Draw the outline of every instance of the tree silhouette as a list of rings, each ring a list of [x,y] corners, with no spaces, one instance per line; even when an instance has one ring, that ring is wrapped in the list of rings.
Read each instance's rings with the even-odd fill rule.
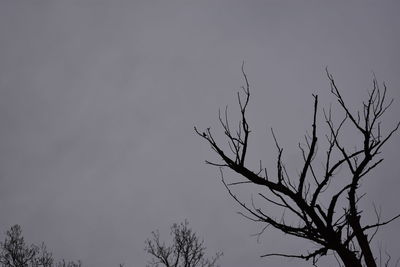
[[[4,241],[0,243],[0,266],[3,267],[80,267],[81,265],[80,261],[76,262],[72,261],[67,262],[63,260],[55,264],[52,254],[47,249],[44,243],[39,246],[33,244],[29,245],[25,243],[24,237],[22,235],[22,228],[18,225],[13,225],[6,233],[6,237]]]
[[[173,238],[172,243],[168,245],[161,241],[160,240],[160,236],[158,231],[152,231],[152,239],[147,239],[145,243],[145,251],[153,257],[149,263],[149,266],[159,267],[157,266],[176,267],[218,267],[217,261],[223,253],[217,252],[213,258],[207,259],[205,253],[206,249],[203,242],[189,226],[187,221],[179,224],[172,224],[170,234]]]
[[[380,213],[375,209],[378,220],[367,225],[361,222],[362,211],[358,204],[363,195],[359,191],[361,180],[384,160],[380,156],[381,149],[398,129],[400,122],[384,134],[381,125],[381,118],[394,101],[386,98],[386,84],[379,85],[375,76],[373,80],[373,86],[360,110],[354,113],[349,108],[336,84],[332,75],[326,69],[331,91],[344,115],[340,121],[335,123],[332,114],[332,110],[323,110],[323,117],[327,126],[328,132],[324,134],[327,148],[321,157],[324,167],[319,169],[314,163],[317,153],[319,130],[317,126],[318,96],[314,95],[313,113],[311,134],[306,136],[304,145],[298,144],[304,162],[300,171],[295,178],[287,171],[283,158],[283,150],[271,128],[272,135],[277,149],[276,177],[272,177],[261,164],[258,170],[250,170],[245,163],[248,147],[248,142],[251,131],[246,116],[246,112],[250,98],[250,86],[242,64],[242,72],[245,84],[237,95],[240,111],[239,125],[237,129],[231,129],[226,108],[224,115],[219,114],[219,120],[230,149],[226,149],[215,140],[210,128],[200,132],[195,126],[196,133],[210,144],[212,149],[218,154],[222,162],[218,163],[206,161],[208,164],[219,167],[223,184],[232,198],[246,211],[240,214],[253,221],[265,223],[264,227],[260,234],[270,225],[284,233],[311,241],[317,248],[310,252],[293,255],[285,253],[270,253],[262,256],[279,256],[312,260],[314,265],[321,256],[331,252],[341,261],[340,265],[355,267],[361,266],[376,267],[377,263],[370,245],[379,227],[387,224],[400,216],[398,215],[382,222]],[[252,197],[251,203],[244,202],[232,190],[232,186],[243,186],[251,183],[261,190],[257,195],[261,199],[256,202]],[[350,147],[343,145],[344,126],[354,130],[362,137],[359,144],[354,144]],[[242,176],[244,181],[230,183],[226,182],[223,171],[225,167]],[[259,205],[260,200],[265,201],[266,204],[282,210],[283,214],[281,218],[276,218],[266,208],[262,209]]]

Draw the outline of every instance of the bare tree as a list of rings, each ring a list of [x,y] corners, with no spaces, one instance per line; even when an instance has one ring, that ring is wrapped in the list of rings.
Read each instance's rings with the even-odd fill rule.
[[[219,114],[219,120],[230,149],[226,149],[215,140],[210,128],[200,131],[195,128],[196,133],[210,144],[212,149],[218,154],[222,162],[218,163],[206,161],[206,163],[220,168],[222,181],[229,194],[245,211],[242,215],[253,221],[264,223],[264,227],[260,234],[269,226],[279,230],[283,233],[311,241],[317,249],[295,255],[284,253],[271,253],[262,256],[279,256],[312,260],[314,265],[320,257],[332,251],[345,267],[377,266],[377,260],[374,256],[371,247],[371,242],[379,227],[390,223],[400,215],[384,221],[376,208],[377,221],[365,225],[361,221],[362,210],[358,204],[363,195],[359,192],[361,180],[384,160],[380,156],[381,149],[399,128],[399,122],[384,134],[381,125],[381,118],[394,101],[386,99],[386,84],[379,85],[375,76],[373,80],[373,86],[359,112],[351,112],[332,76],[326,69],[332,95],[337,99],[339,108],[344,114],[340,121],[334,122],[331,109],[322,111],[328,132],[324,134],[326,141],[326,149],[321,157],[323,164],[322,169],[315,166],[314,162],[317,155],[318,137],[317,131],[318,95],[313,95],[314,100],[311,133],[306,135],[304,145],[298,144],[304,163],[295,178],[287,171],[283,159],[283,150],[271,128],[272,135],[277,149],[276,175],[273,179],[260,162],[259,170],[250,170],[245,163],[251,131],[246,116],[246,112],[250,97],[250,86],[242,64],[242,72],[245,84],[242,88],[242,93],[238,92],[238,100],[240,111],[239,127],[235,129],[231,129],[226,108],[224,115]],[[258,202],[252,198],[250,203],[246,203],[233,192],[232,186],[252,184],[263,191],[258,192]],[[342,136],[344,126],[354,130],[362,137],[359,144],[353,144],[350,148],[343,144],[346,136]],[[245,180],[227,184],[223,175],[224,167],[240,175]],[[283,214],[281,218],[277,218],[267,210],[259,207],[260,199],[266,204],[282,210]],[[331,185],[337,183],[337,190]],[[341,175],[340,179],[334,179]]]
[[[58,264],[54,266],[56,267],[80,267],[82,266],[81,261],[77,260],[79,261],[68,261],[68,262],[64,260],[61,261],[57,263]]]
[[[56,264],[52,255],[47,249],[44,243],[39,246],[33,244],[29,245],[25,243],[24,237],[22,235],[22,228],[18,225],[13,225],[6,233],[6,237],[4,242],[0,242],[0,266],[3,267],[80,267],[81,265],[80,261],[76,262],[71,261],[69,262],[61,261]]]
[[[206,250],[204,243],[189,226],[187,221],[179,224],[172,224],[170,236],[171,235],[173,239],[172,243],[168,245],[161,241],[160,240],[160,236],[158,231],[152,232],[152,238],[145,241],[145,251],[153,257],[149,263],[149,266],[159,267],[157,266],[176,267],[218,267],[217,261],[223,253],[217,252],[214,257],[210,259],[206,258],[205,252]]]
[[[48,267],[53,264],[53,259],[51,253],[47,252],[46,248],[44,244],[40,247],[33,245],[27,245],[22,235],[22,231],[20,225],[13,225],[10,230],[7,231],[5,241],[1,243],[0,262],[2,266],[13,267],[38,266],[43,266]]]

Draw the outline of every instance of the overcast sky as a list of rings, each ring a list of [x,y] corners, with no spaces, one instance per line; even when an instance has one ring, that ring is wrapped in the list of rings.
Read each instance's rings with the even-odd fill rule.
[[[194,134],[193,125],[202,128],[212,126],[218,138],[217,118],[218,110],[228,104],[233,116],[237,110],[235,93],[243,83],[240,68],[243,59],[252,88],[252,99],[249,115],[253,133],[249,166],[256,167],[260,158],[273,173],[276,156],[273,141],[266,129],[273,126],[284,149],[287,162],[295,164],[300,155],[297,145],[311,124],[312,94],[319,94],[321,105],[328,105],[335,100],[329,93],[329,84],[324,72],[326,65],[334,76],[350,106],[356,108],[371,87],[372,74],[388,84],[388,94],[396,100],[384,120],[383,128],[388,129],[394,125],[400,114],[400,1],[369,1],[163,0],[0,0],[0,230],[2,234],[13,224],[21,224],[27,241],[38,243],[44,241],[58,258],[81,259],[85,266],[108,267],[124,263],[128,266],[144,266],[148,258],[143,247],[152,230],[159,229],[163,237],[167,237],[169,225],[187,218],[195,231],[204,238],[209,251],[224,250],[221,266],[311,266],[307,262],[258,257],[265,253],[313,249],[309,243],[292,239],[272,230],[266,232],[259,241],[253,236],[263,226],[254,224],[235,213],[241,209],[228,196],[218,176],[218,170],[204,164],[205,159],[216,160],[209,146]],[[364,183],[362,189],[369,192],[363,202],[370,210],[373,202],[383,208],[383,218],[399,212],[398,198],[400,165],[398,161],[400,138],[397,134],[384,149],[385,162]],[[395,256],[400,255],[399,235],[400,225],[398,220],[377,235],[375,246],[380,244]],[[336,266],[336,262],[330,258],[324,266]],[[288,169],[295,173],[299,169],[293,165]]]

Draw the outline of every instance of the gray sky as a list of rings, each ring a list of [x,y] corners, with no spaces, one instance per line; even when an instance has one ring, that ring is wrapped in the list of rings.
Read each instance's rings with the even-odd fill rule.
[[[333,102],[324,68],[328,66],[351,106],[357,106],[371,85],[372,72],[389,86],[389,94],[397,100],[383,121],[387,129],[394,125],[400,113],[400,21],[398,1],[325,1],[146,0],[41,0],[27,1],[1,0],[0,5],[0,212],[0,231],[4,231],[14,224],[21,224],[27,240],[33,242],[44,241],[57,257],[82,260],[85,266],[109,267],[124,262],[129,266],[144,266],[148,258],[143,249],[145,240],[157,227],[166,238],[169,226],[186,218],[205,241],[210,251],[223,250],[224,255],[220,262],[224,266],[309,266],[307,262],[282,260],[278,258],[262,259],[258,256],[268,252],[297,251],[310,245],[273,231],[267,231],[258,243],[251,235],[261,228],[236,214],[240,209],[227,195],[218,177],[218,170],[204,164],[204,159],[217,159],[206,144],[193,134],[193,125],[203,128],[217,125],[218,108],[228,105],[234,113],[236,106],[235,92],[242,85],[241,62],[245,60],[253,96],[249,115],[254,135],[250,150],[252,162],[249,166],[257,166],[259,158],[273,172],[275,153],[272,140],[266,129],[273,125],[285,149],[287,162],[295,163],[300,154],[296,145],[311,124],[312,93],[319,93],[321,105]],[[383,215],[389,216],[399,212],[398,199],[400,166],[397,161],[400,139],[398,134],[384,150],[385,163],[365,182],[363,190],[370,192],[364,202],[370,210],[373,201],[383,208]],[[395,256],[400,254],[398,235],[400,224],[398,220],[381,232],[376,239]],[[335,261],[328,260],[325,266],[336,266]]]

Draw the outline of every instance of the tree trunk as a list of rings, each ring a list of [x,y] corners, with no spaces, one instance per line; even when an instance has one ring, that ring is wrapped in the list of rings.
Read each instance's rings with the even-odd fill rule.
[[[343,263],[346,267],[363,267],[360,261],[361,260],[358,260],[355,254],[347,249],[342,247],[337,250],[336,250]]]
[[[350,221],[350,223],[354,231],[355,231],[357,240],[360,246],[361,250],[364,255],[364,259],[367,267],[377,267],[377,265],[372,253],[369,242],[367,237],[362,230],[362,228],[359,221],[360,219],[358,216],[354,221]]]

